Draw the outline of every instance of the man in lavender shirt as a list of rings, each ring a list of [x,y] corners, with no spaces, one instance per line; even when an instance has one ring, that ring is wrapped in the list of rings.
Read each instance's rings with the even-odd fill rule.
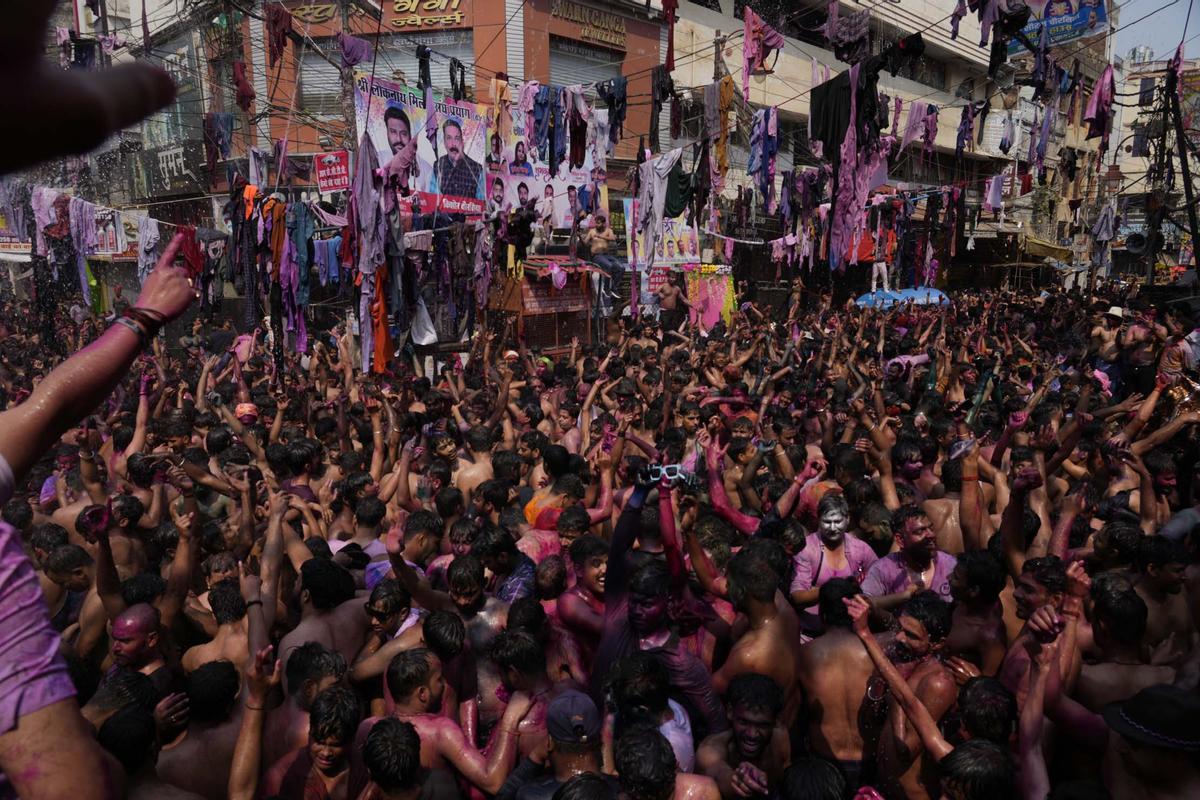
[[[877,608],[889,610],[902,604],[918,591],[931,590],[945,602],[952,602],[949,580],[956,563],[955,557],[937,549],[935,532],[927,515],[917,507],[906,506],[897,510],[892,517],[892,527],[900,550],[876,561],[870,568],[862,585],[863,592]]]

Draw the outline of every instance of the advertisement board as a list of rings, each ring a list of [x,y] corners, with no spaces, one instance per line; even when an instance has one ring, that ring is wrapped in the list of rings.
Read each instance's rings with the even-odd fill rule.
[[[351,183],[350,160],[348,151],[344,150],[314,154],[314,171],[319,191],[323,193],[329,193],[349,190]]]
[[[1106,34],[1108,30],[1106,0],[1028,0],[1027,4],[1033,12],[1023,32],[1035,46],[1038,42],[1043,24],[1049,24],[1049,39],[1051,47],[1091,36]],[[1009,43],[1009,55],[1027,51],[1019,41],[1014,40]]]
[[[435,210],[447,213],[482,214],[484,210],[485,167],[484,158],[487,147],[487,106],[466,101],[456,102],[439,92],[432,92],[432,108],[426,109],[425,93],[418,88],[357,72],[355,82],[356,123],[359,139],[366,132],[382,166],[412,138],[416,137],[416,174],[408,176],[409,186],[426,214]]]

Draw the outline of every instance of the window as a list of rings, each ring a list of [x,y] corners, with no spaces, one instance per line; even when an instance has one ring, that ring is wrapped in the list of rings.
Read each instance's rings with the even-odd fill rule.
[[[780,152],[791,153],[802,151],[807,139],[807,117],[801,116],[794,118],[785,118],[781,116],[778,122],[778,136]]]
[[[181,144],[185,140],[198,140],[202,138],[199,128],[204,112],[204,104],[200,86],[200,70],[190,33],[164,43],[160,50],[162,68],[169,74],[176,85],[177,102],[148,118],[144,124],[145,147],[150,148]]]
[[[1131,148],[1131,156],[1139,158],[1145,158],[1149,156],[1149,138],[1147,129],[1144,127],[1137,127],[1134,132]]]
[[[934,57],[926,50],[925,54],[914,60],[905,59],[897,73],[898,77],[905,78],[940,91],[948,91],[949,86],[946,75],[946,63]],[[908,34],[896,27],[873,19],[871,23],[870,48],[871,55],[876,55],[892,44],[901,40]]]
[[[1153,104],[1155,91],[1157,83],[1156,79],[1152,77],[1142,77],[1140,83],[1139,94],[1139,98],[1138,102],[1139,106],[1147,106]]]
[[[341,71],[317,53],[305,50],[302,58],[300,70],[299,103],[301,109],[319,119],[341,118],[341,104]]]

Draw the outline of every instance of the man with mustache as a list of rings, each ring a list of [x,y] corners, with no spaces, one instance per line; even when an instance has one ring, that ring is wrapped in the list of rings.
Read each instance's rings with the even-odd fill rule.
[[[946,603],[951,601],[950,578],[956,563],[955,557],[938,549],[935,532],[928,516],[919,508],[906,506],[897,510],[892,516],[892,527],[900,550],[876,561],[869,570],[862,584],[863,592],[876,608],[888,610],[903,604],[919,591],[930,589]]]
[[[461,121],[451,116],[442,125],[444,147],[446,152],[436,163],[433,177],[430,188],[430,193],[472,198],[480,200],[484,199],[484,171],[481,165],[466,156],[463,130]]]
[[[739,674],[730,684],[727,693],[727,706],[731,727],[729,731],[711,735],[702,742],[696,753],[698,771],[715,780],[723,798],[766,795],[781,783],[783,772],[791,761],[791,748],[787,732],[778,720],[783,708],[783,694],[772,678],[756,673]]]

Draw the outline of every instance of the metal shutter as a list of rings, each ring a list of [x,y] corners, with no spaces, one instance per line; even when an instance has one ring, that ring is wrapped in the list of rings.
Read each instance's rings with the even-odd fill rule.
[[[559,37],[550,36],[550,83],[557,86],[566,86],[600,82],[621,76],[623,53]]]
[[[300,73],[299,102],[300,108],[320,119],[341,118],[342,110],[340,101],[341,91],[341,80],[340,71],[318,54],[306,49],[302,57]]]
[[[473,88],[475,84],[473,31],[469,29],[436,31],[408,34],[394,34],[383,38],[375,66],[376,74],[386,78],[399,79],[401,72],[408,86],[418,86],[419,72],[416,52],[417,46],[424,45],[435,51],[430,60],[430,71],[433,88],[450,95],[449,58],[457,58],[466,68],[465,85]]]

